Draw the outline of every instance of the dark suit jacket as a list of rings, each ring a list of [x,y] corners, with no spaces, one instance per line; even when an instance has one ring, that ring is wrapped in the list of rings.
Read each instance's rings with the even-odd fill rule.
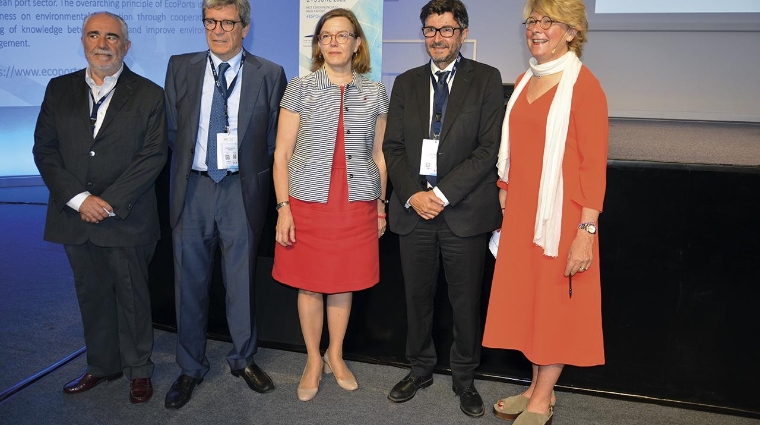
[[[96,245],[108,247],[140,245],[158,241],[160,233],[154,182],[164,165],[167,157],[167,131],[162,89],[151,81],[134,73],[124,65],[99,132],[94,139],[90,121],[89,90],[83,70],[52,79],[48,84],[35,129],[34,160],[50,192],[44,239],[53,242],[67,244],[80,244],[89,240]],[[83,222],[78,212],[66,206],[67,202],[76,195],[85,191],[100,197],[111,205],[116,216],[94,224]]]
[[[259,233],[264,225],[271,181],[271,165],[275,146],[276,130],[279,112],[279,104],[287,82],[282,66],[245,52],[245,62],[242,69],[243,74],[238,119],[238,144],[239,166],[244,203],[249,224],[254,232]],[[176,226],[184,208],[189,176],[193,161],[199,126],[202,87],[205,71],[208,66],[207,51],[171,56],[168,66],[165,85],[169,131],[169,145],[172,150],[170,204],[170,224],[172,228]]]
[[[438,152],[438,187],[450,202],[442,214],[452,232],[461,238],[491,231],[499,227],[501,219],[498,197],[496,163],[504,111],[501,76],[498,70],[490,66],[462,58],[459,64],[447,103]],[[393,187],[393,195],[390,200],[389,222],[391,230],[399,234],[409,234],[422,218],[412,209],[407,209],[403,206],[413,194],[426,188],[425,179],[419,175],[422,140],[429,137],[430,119],[430,63],[405,72],[396,78],[393,86],[383,146],[389,177]]]

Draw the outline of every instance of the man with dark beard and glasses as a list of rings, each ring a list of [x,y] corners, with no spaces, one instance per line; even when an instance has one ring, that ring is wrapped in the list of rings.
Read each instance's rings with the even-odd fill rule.
[[[408,326],[407,353],[411,366],[411,372],[393,387],[388,397],[393,402],[404,402],[412,398],[418,390],[432,384],[437,357],[432,339],[433,307],[441,257],[445,272],[449,297],[453,310],[454,328],[450,359],[454,393],[460,397],[460,409],[469,416],[480,416],[484,414],[483,402],[474,385],[474,371],[480,361],[480,304],[484,257],[489,233],[499,226],[501,216],[496,185],[496,160],[504,111],[501,76],[497,69],[462,57],[459,52],[468,34],[468,15],[464,4],[458,0],[432,0],[422,8],[420,16],[427,51],[431,60],[398,76],[393,86],[383,147],[393,194],[390,200],[389,222],[391,230],[399,235],[402,269],[405,281]]]

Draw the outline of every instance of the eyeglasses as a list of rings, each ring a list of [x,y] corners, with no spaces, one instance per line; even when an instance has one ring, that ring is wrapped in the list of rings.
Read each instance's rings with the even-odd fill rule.
[[[431,38],[435,37],[436,33],[440,33],[443,38],[451,38],[454,34],[456,29],[462,31],[462,27],[451,27],[445,26],[447,27],[438,28],[430,26],[425,26],[427,27],[422,27],[422,32],[425,38]]]
[[[243,22],[242,21],[222,20],[218,20],[207,18],[202,20],[203,24],[206,30],[211,31],[215,30],[218,24],[220,24],[223,31],[230,32],[234,30],[235,24]]]
[[[547,16],[545,16],[538,20],[532,17],[527,18],[523,23],[527,30],[531,30],[535,25],[538,22],[543,30],[547,30],[555,23],[561,23],[563,22],[553,20],[553,19]]]
[[[331,45],[333,38],[340,44],[344,44],[348,42],[350,37],[357,38],[358,36],[349,32],[345,31],[334,35],[326,33],[317,34],[317,38],[320,44],[325,45]]]

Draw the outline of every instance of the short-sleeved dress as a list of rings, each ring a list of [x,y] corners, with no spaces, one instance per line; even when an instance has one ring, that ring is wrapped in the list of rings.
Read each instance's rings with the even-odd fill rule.
[[[340,104],[333,107],[337,115],[338,124],[333,143],[326,144],[322,141],[314,141],[314,150],[333,148],[327,203],[300,200],[290,190],[290,207],[295,226],[296,242],[287,248],[276,243],[273,273],[274,279],[289,286],[309,291],[328,294],[357,291],[374,286],[379,280],[378,214],[376,200],[360,200],[349,202],[349,190],[346,157],[344,118],[344,105],[345,87],[340,87]],[[328,101],[322,107],[330,108]],[[387,104],[382,112],[387,112]]]
[[[602,211],[605,190],[608,143],[608,116],[606,98],[597,79],[583,66],[574,87],[570,121],[563,164],[564,193],[560,242],[557,258],[545,256],[542,248],[533,243],[534,229],[543,157],[546,122],[549,108],[556,92],[556,86],[530,104],[527,100],[527,89],[520,94],[510,116],[511,165],[508,187],[508,192],[486,322],[483,345],[487,347],[520,350],[534,364],[543,365],[560,363],[581,366],[599,365],[604,363],[598,235],[593,244],[593,260],[589,270],[574,275],[572,299],[569,295],[569,279],[563,276],[570,245],[576,236],[583,206]]]

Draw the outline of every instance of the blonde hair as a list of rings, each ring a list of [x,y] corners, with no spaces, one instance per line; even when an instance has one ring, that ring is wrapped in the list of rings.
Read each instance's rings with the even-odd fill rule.
[[[588,22],[585,5],[583,0],[527,0],[523,10],[523,18],[527,19],[533,11],[539,12],[545,16],[548,16],[554,20],[565,24],[575,31],[573,38],[568,44],[568,49],[572,51],[580,58],[582,54],[583,45],[587,42]]]

